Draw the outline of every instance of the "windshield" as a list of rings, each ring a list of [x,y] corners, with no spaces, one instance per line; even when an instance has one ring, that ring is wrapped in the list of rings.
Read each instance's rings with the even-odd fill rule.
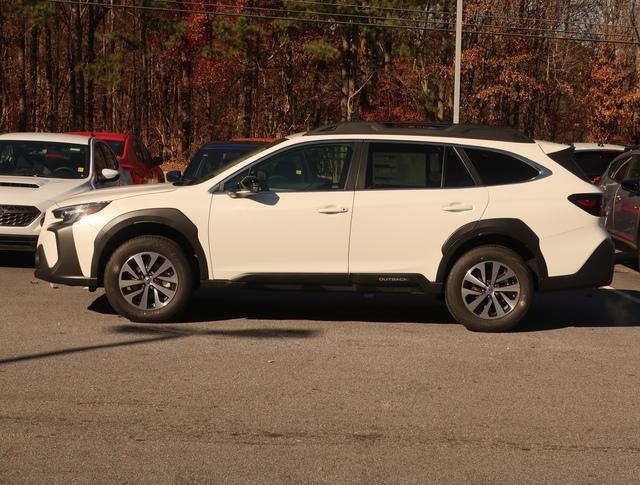
[[[64,143],[21,140],[17,141],[7,140],[0,140],[0,175],[27,176],[70,179],[86,178],[89,174],[88,145]]]
[[[282,141],[282,140],[273,143],[264,145],[255,144],[239,145],[232,145],[201,149],[194,157],[187,168],[183,177],[183,181],[191,184],[198,183],[211,178],[247,159]]]
[[[102,141],[108,145],[117,157],[121,157],[123,155],[124,147],[124,141],[112,140],[101,139],[101,141]]]

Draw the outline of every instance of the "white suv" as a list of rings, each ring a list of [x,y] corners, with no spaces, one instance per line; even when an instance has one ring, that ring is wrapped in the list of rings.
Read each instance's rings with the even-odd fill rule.
[[[0,250],[19,250],[34,251],[41,226],[41,216],[47,208],[56,202],[87,191],[132,183],[130,175],[120,167],[114,154],[106,144],[92,137],[75,135],[40,133],[10,133],[0,135]]]
[[[38,243],[36,275],[45,280],[93,288],[103,286],[113,308],[133,321],[152,322],[171,320],[186,304],[193,289],[199,285],[241,285],[262,287],[426,292],[442,294],[452,315],[471,330],[502,331],[518,323],[531,305],[533,291],[609,285],[613,266],[613,246],[600,221],[601,191],[573,174],[571,147],[535,141],[512,129],[467,125],[435,125],[357,122],[333,125],[287,138],[221,166],[205,179],[183,184],[132,187],[71,198],[48,211]]]

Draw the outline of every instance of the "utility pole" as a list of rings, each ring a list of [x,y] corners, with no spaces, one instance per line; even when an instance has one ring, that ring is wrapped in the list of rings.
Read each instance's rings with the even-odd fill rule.
[[[453,118],[453,123],[458,125],[459,121],[460,101],[461,79],[461,62],[462,40],[462,28],[463,6],[463,0],[457,0],[456,26],[455,51],[454,80],[454,95]]]

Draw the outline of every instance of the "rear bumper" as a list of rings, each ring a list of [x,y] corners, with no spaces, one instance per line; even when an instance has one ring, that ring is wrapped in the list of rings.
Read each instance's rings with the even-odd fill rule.
[[[58,259],[54,265],[50,266],[46,258],[46,254],[42,245],[37,246],[35,261],[36,266],[35,276],[40,279],[50,282],[72,286],[85,286],[94,287],[98,284],[96,278],[88,278],[82,273],[79,262],[73,237],[71,225],[55,225],[47,229],[55,234],[58,252]]]
[[[38,236],[28,236],[16,235],[18,236],[0,234],[0,250],[34,252],[36,248]]]
[[[563,290],[585,288],[595,288],[608,285],[612,282],[615,257],[614,245],[611,239],[606,239],[597,247],[578,272],[571,275],[567,275],[543,278],[539,282],[539,287],[540,291],[548,291]]]

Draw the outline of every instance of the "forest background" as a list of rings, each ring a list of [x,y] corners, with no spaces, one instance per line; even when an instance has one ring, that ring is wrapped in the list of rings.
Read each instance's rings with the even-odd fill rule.
[[[401,120],[447,122],[452,120],[455,1],[370,0],[366,1],[296,0],[271,1],[191,0],[0,0],[0,131],[43,131],[58,132],[82,130],[136,133],[143,138],[154,153],[175,161],[186,161],[203,142],[240,137],[276,137],[343,120]],[[559,142],[588,141],[631,144],[640,142],[640,56],[639,9],[636,0],[465,0],[460,121],[514,126],[535,137]]]

